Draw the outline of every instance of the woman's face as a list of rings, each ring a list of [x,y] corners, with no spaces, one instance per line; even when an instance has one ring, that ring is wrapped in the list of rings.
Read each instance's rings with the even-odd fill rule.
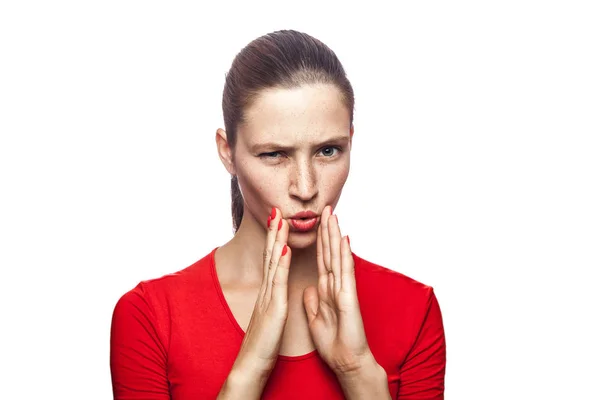
[[[266,228],[266,222],[273,206],[279,208],[290,227],[288,241],[289,247],[304,248],[315,242],[321,214],[328,204],[335,208],[349,173],[351,141],[353,130],[350,123],[350,115],[336,86],[321,84],[317,85],[306,85],[292,89],[281,88],[264,90],[246,110],[244,122],[239,126],[235,154],[235,169],[244,199],[244,218],[252,217]],[[289,219],[297,213],[303,211],[313,211],[319,218],[316,225],[309,232],[297,231]]]

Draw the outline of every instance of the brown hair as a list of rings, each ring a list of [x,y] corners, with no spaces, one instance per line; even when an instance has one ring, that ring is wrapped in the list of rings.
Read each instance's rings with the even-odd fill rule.
[[[305,84],[334,84],[340,90],[344,102],[350,113],[350,125],[353,121],[354,103],[354,92],[341,63],[333,51],[323,43],[310,35],[293,30],[281,30],[267,34],[252,41],[237,54],[226,77],[223,94],[222,105],[226,134],[229,145],[234,154],[237,135],[237,128],[244,120],[244,112],[261,90],[274,87],[295,88]],[[233,226],[235,233],[239,228],[243,214],[243,199],[236,176],[232,175],[231,182],[232,212]]]

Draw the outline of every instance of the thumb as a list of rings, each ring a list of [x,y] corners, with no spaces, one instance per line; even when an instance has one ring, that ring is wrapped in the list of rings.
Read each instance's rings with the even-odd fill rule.
[[[315,286],[310,286],[304,289],[303,296],[303,300],[306,313],[308,319],[308,323],[311,324],[316,317],[318,309],[318,299],[319,301],[317,289]]]

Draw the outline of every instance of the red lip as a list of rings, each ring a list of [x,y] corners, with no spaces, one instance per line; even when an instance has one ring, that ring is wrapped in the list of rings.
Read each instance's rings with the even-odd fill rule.
[[[290,219],[290,226],[293,228],[292,231],[301,232],[307,232],[313,230],[317,224],[318,220],[318,217],[312,217],[314,218],[304,219]]]
[[[313,218],[318,216],[317,214],[311,211],[302,211],[290,217],[290,218],[295,219],[304,219]]]

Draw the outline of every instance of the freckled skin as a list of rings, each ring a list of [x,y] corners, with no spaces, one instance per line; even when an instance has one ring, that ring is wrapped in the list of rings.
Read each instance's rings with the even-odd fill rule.
[[[246,112],[246,123],[239,127],[236,155],[238,181],[247,206],[244,214],[248,211],[260,222],[269,215],[271,205],[280,208],[285,218],[303,209],[311,209],[319,213],[329,204],[335,207],[348,176],[350,164],[350,148],[340,151],[329,149],[325,151],[313,148],[312,143],[319,143],[327,138],[350,133],[349,112],[341,101],[338,89],[330,85],[315,86],[306,86],[296,89],[276,89],[264,91]],[[296,149],[294,154],[274,154],[272,159],[262,159],[249,152],[250,144],[273,141],[292,146]],[[295,234],[291,231],[288,246],[301,248],[314,244],[317,235]],[[264,151],[277,151],[277,149],[264,149]]]
[[[254,248],[262,252],[266,234],[266,221],[273,206],[279,208],[285,219],[302,210],[312,210],[320,216],[326,206],[336,206],[349,173],[352,130],[349,111],[342,100],[341,93],[333,84],[306,85],[292,89],[280,88],[263,90],[245,111],[244,123],[238,126],[235,161],[228,164],[224,145],[219,143],[221,158],[229,172],[237,175],[240,189],[244,199],[244,214],[241,225],[232,242],[244,243],[236,249],[244,253],[243,249]],[[287,243],[293,251],[292,264],[289,270],[294,271],[294,264],[315,265],[317,230],[307,233],[297,233],[290,230]],[[292,148],[291,150],[269,147],[252,152],[250,148],[253,144],[275,142]],[[328,139],[341,136],[351,138],[348,142],[330,143]],[[216,133],[226,139],[224,131],[220,130]],[[258,156],[263,153],[267,153],[266,159]],[[334,147],[339,146],[341,151]]]

